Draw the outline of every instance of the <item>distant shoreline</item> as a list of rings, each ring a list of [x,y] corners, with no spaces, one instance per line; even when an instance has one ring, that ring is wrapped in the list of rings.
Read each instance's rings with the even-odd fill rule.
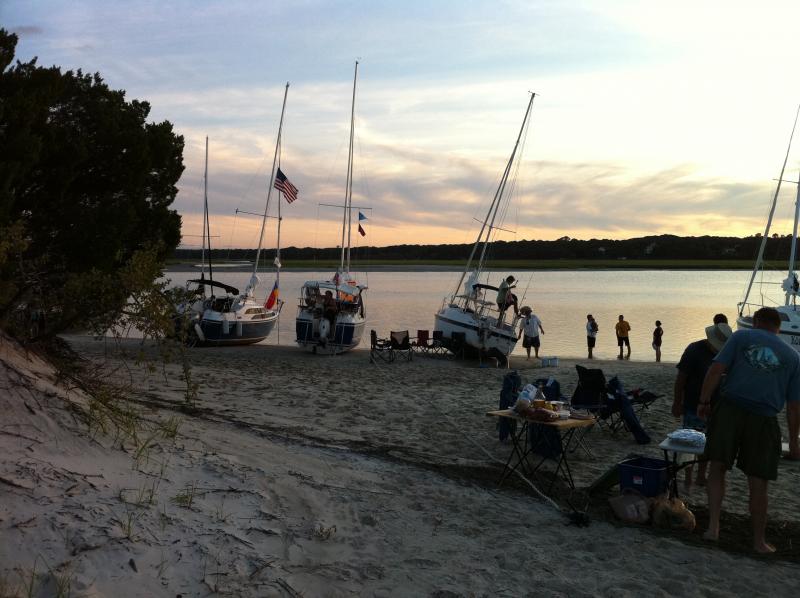
[[[533,263],[522,261],[516,263],[507,261],[487,264],[484,270],[506,271],[573,271],[577,270],[610,271],[622,270],[629,271],[654,271],[663,270],[696,271],[710,270],[747,271],[752,270],[752,264],[746,265],[736,262],[696,260],[648,262],[644,260],[617,260],[615,264],[605,260],[599,263],[575,260],[549,260]],[[462,272],[464,264],[421,264],[383,263],[363,265],[353,264],[352,272]],[[334,271],[339,265],[326,262],[315,264],[298,265],[286,264],[281,269],[285,272]],[[191,263],[167,263],[164,270],[168,272],[200,272],[200,268]],[[233,267],[213,266],[214,270],[221,272],[250,272],[253,266],[237,265]],[[272,269],[271,265],[266,264],[259,269],[266,272]]]

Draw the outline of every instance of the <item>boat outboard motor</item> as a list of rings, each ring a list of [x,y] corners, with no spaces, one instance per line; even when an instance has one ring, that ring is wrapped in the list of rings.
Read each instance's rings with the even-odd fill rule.
[[[327,318],[323,318],[320,322],[319,327],[319,331],[320,339],[327,339],[330,332],[331,325],[329,320]]]

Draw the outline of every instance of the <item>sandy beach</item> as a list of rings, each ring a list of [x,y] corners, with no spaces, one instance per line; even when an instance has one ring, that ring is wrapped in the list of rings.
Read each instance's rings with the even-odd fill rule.
[[[552,493],[560,507],[587,508],[591,525],[579,528],[519,480],[496,485],[511,446],[499,442],[494,420],[484,414],[497,406],[504,370],[420,356],[410,363],[370,364],[368,350],[323,359],[286,346],[193,349],[189,354],[198,399],[188,408],[178,365],[155,369],[122,363],[108,343],[74,335],[67,341],[112,383],[132,386],[135,410],[147,423],[134,442],[122,439],[113,427],[86,426],[87,396],[44,363],[4,340],[0,348],[3,423],[0,429],[0,595],[69,596],[596,596],[666,596],[789,595],[797,587],[800,535],[797,524],[799,464],[783,462],[771,493],[769,538],[778,545],[778,554],[768,558],[750,555],[745,479],[738,471],[731,473],[720,545],[703,543],[705,493],[697,487],[683,494],[699,521],[696,532],[660,531],[613,521],[604,496],[588,498],[584,489],[610,466],[631,453],[660,457],[656,444],[679,425],[669,412],[676,364],[561,359],[559,367],[544,368],[514,356],[511,362],[526,382],[553,375],[569,396],[576,384],[575,363],[590,364],[620,378],[627,388],[641,387],[664,395],[642,420],[655,443],[641,447],[626,433],[594,428],[586,438],[591,454],[578,450],[570,456],[576,492],[559,485]],[[154,350],[130,340],[122,345],[130,355]]]

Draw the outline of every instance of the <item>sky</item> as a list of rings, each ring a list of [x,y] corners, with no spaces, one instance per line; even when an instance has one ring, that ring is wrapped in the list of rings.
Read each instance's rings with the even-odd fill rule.
[[[509,158],[531,92],[537,92],[502,231],[501,239],[626,238],[654,234],[743,236],[762,233],[800,98],[800,45],[796,40],[800,2],[676,1],[671,2],[520,0],[291,1],[0,0],[0,26],[18,34],[17,59],[100,73],[112,89],[125,89],[127,98],[149,101],[152,121],[169,120],[185,140],[185,167],[174,206],[183,217],[183,247],[198,246],[202,223],[204,144],[209,137],[208,199],[214,247],[256,247],[261,219],[241,212],[264,212],[285,84],[289,82],[280,156],[281,168],[300,191],[297,202],[282,205],[281,245],[328,247],[340,244],[342,209],[319,204],[341,205],[344,200],[354,63],[360,60],[355,109],[353,204],[364,207],[366,237],[354,236],[354,244],[378,245],[473,242]],[[790,233],[796,185],[783,186],[774,232]],[[798,180],[800,151],[791,154],[784,178]],[[275,219],[268,223],[265,246],[275,245]],[[277,196],[273,193],[268,213],[275,215]]]

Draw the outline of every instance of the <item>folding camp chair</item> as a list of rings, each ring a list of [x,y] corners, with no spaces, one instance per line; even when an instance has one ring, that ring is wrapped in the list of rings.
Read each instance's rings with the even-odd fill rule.
[[[597,424],[606,423],[601,415],[605,411],[606,401],[606,381],[602,370],[596,369],[589,369],[576,364],[578,376],[578,384],[571,399],[571,409],[584,409],[593,415]],[[590,458],[592,454],[586,443],[586,437],[592,428],[586,428],[579,436],[572,450],[577,450],[578,447],[582,448]]]
[[[430,339],[428,330],[417,330],[417,335],[416,340],[412,342],[412,346],[413,350],[419,353],[424,354],[428,354],[432,348],[432,344]]]
[[[411,361],[413,358],[413,353],[408,330],[403,331],[392,331],[390,334],[390,343],[393,359],[401,359],[407,361]]]
[[[664,395],[658,395],[647,390],[639,389],[634,389],[634,390],[626,392],[631,402],[638,417],[641,419],[645,413],[655,401]]]
[[[447,355],[448,351],[444,344],[443,339],[443,331],[439,330],[434,330],[432,333],[432,340],[430,348],[429,353],[433,355]]]
[[[380,360],[386,363],[391,363],[394,358],[393,352],[390,341],[387,339],[379,339],[375,330],[370,330],[370,337],[371,342],[370,349],[370,362],[375,363]]]

